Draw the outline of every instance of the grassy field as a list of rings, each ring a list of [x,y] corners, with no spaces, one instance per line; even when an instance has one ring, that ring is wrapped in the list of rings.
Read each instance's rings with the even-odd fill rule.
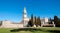
[[[23,31],[13,32],[9,31],[14,29],[10,28],[0,28],[0,33],[59,33],[60,32],[60,28],[55,28],[47,27],[43,27],[45,28],[38,28],[42,30],[40,30],[34,31],[36,30],[32,31]]]

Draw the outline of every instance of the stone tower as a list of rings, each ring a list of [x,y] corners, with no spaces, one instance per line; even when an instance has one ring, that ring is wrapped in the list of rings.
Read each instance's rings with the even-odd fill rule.
[[[23,18],[26,19],[27,17],[26,7],[24,7]]]
[[[29,19],[27,18],[27,14],[26,7],[24,7],[23,17],[24,27],[26,27],[28,23]]]

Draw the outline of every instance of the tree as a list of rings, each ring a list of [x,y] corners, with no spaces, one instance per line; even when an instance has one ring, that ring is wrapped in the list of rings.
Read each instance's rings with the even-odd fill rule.
[[[54,23],[56,24],[58,20],[58,17],[56,16],[54,16]]]
[[[31,18],[28,23],[28,27],[32,27],[32,25]]]
[[[0,27],[2,25],[2,21],[0,21]]]
[[[56,16],[54,16],[54,22],[56,27],[60,27],[60,19]]]
[[[39,16],[37,19],[37,25],[40,25],[41,27],[41,21]]]
[[[60,19],[58,19],[58,21],[56,23],[56,27],[60,27]]]
[[[49,22],[50,20],[49,24],[52,24],[52,19],[50,17]]]
[[[33,14],[31,14],[31,19],[29,20],[28,25],[32,27],[34,24],[33,18]]]
[[[33,22],[34,17],[33,19],[33,13],[31,16],[31,21],[32,27],[34,24],[34,20]]]
[[[37,23],[36,16],[34,17],[35,21],[34,24],[37,25]]]

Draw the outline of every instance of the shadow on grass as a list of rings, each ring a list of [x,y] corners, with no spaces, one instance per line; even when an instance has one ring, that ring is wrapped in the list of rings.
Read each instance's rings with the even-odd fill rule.
[[[58,30],[48,30],[49,32],[54,33],[60,33],[60,31]]]
[[[9,30],[12,32],[24,31],[29,31],[33,32],[38,31],[46,32],[55,33],[60,33],[60,30],[46,30],[42,29],[38,28],[40,29],[34,28],[18,28],[20,29]]]
[[[9,30],[12,32],[24,31],[31,31],[32,32],[37,31],[41,31],[41,29],[33,28],[21,28],[17,29]]]
[[[60,30],[41,30],[44,32],[55,33],[60,33]]]

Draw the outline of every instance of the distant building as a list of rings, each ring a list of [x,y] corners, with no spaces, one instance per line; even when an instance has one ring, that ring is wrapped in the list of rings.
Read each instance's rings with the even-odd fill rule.
[[[53,21],[52,24],[49,24],[49,22],[48,18],[44,18],[42,19],[41,20],[41,27],[45,26],[49,27],[47,26],[51,26],[55,27],[55,25]]]

